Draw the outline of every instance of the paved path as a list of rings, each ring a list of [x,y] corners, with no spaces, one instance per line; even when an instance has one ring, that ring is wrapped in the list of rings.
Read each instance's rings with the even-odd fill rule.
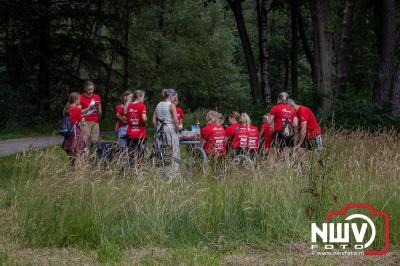
[[[0,141],[0,156],[5,156],[13,154],[27,150],[33,148],[40,148],[48,146],[48,145],[61,144],[63,140],[63,136],[56,135],[54,136],[46,136],[30,137],[13,139],[5,140]]]
[[[13,139],[5,140],[0,140],[0,157],[9,155],[24,151],[33,148],[42,148],[50,145],[61,144],[63,140],[63,137],[59,135],[52,136],[44,136],[30,137]],[[100,135],[108,135],[113,134],[113,131],[105,131]]]

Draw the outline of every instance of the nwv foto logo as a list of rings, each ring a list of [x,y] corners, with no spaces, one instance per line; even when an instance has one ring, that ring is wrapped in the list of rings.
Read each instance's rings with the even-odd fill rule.
[[[389,216],[386,212],[380,211],[375,211],[371,205],[367,204],[346,204],[341,211],[332,211],[326,216],[326,220],[330,220],[335,216],[346,216],[349,209],[369,209],[369,215],[359,214],[353,214],[349,215],[341,222],[326,222],[319,225],[316,223],[311,223],[311,250],[332,250],[336,248],[344,250],[349,250],[364,251],[364,255],[385,255],[389,250]],[[384,218],[385,225],[384,236],[385,241],[384,248],[380,250],[372,250],[366,249],[375,242],[377,232],[375,224],[371,218],[373,216],[380,216]],[[351,239],[352,237],[355,241],[355,245],[350,245]],[[322,245],[318,244],[318,240],[324,244]],[[357,223],[354,221],[360,221]]]

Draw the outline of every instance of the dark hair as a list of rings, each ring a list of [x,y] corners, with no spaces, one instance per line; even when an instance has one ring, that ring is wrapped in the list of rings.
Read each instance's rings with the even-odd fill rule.
[[[278,97],[278,101],[276,102],[281,103],[287,104],[287,102],[289,98],[289,94],[286,92],[281,92]]]
[[[90,86],[94,86],[94,83],[92,81],[88,80],[84,82],[83,87],[84,88],[86,88]]]

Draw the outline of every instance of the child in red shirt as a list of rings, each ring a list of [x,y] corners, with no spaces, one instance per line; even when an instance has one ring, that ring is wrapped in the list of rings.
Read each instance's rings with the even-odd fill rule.
[[[77,157],[84,150],[85,144],[83,137],[81,133],[81,129],[80,127],[84,125],[84,120],[82,115],[82,111],[80,107],[80,94],[76,92],[72,92],[69,96],[68,101],[64,109],[64,115],[69,115],[70,122],[73,127],[71,135],[64,138],[63,147],[66,152],[71,156],[71,165],[74,165]]]
[[[241,146],[242,152],[247,152],[252,156],[254,156],[258,149],[259,145],[259,134],[258,129],[255,125],[254,127],[251,123],[251,120],[247,113],[243,113],[241,116],[241,130],[238,132],[243,131],[243,136],[241,136]]]
[[[117,121],[115,129],[118,139],[117,143],[122,147],[126,148],[126,138],[128,126],[127,113],[127,107],[128,105],[131,101],[133,94],[131,91],[128,90],[123,93],[121,97],[122,99],[122,103],[116,106],[115,110],[115,114]]]
[[[145,147],[147,140],[146,121],[147,123],[147,108],[144,103],[145,97],[145,92],[141,90],[135,90],[133,94],[134,101],[128,104],[127,111],[127,119],[128,123],[127,136],[127,145],[129,153],[131,159],[134,158],[143,158],[144,154]]]
[[[224,142],[225,140],[225,132],[223,127],[219,123],[219,113],[215,111],[208,111],[206,118],[206,126],[201,129],[201,140],[203,144],[203,148],[208,156],[222,156],[226,154],[226,147]]]
[[[90,145],[92,141],[98,141],[100,132],[99,127],[99,119],[101,116],[102,111],[101,104],[101,99],[99,95],[94,93],[95,87],[93,81],[86,81],[83,86],[84,91],[80,96],[80,102],[82,110],[82,114],[84,115],[85,119],[85,125],[81,127],[83,137],[86,145]]]
[[[177,106],[179,102],[178,95],[177,95],[173,97],[172,102],[176,107],[177,116],[179,125],[179,130],[182,130],[183,128],[183,121],[184,113],[183,109]]]
[[[237,150],[240,150],[241,146],[241,140],[239,136],[239,135],[243,136],[243,132],[238,132],[241,130],[241,126],[239,122],[240,120],[240,115],[238,112],[234,111],[228,115],[228,121],[230,125],[225,129],[225,142],[227,146],[227,150],[228,149],[234,152]]]
[[[269,123],[269,114],[265,114],[263,118],[263,124],[261,125],[260,134],[263,138],[263,147],[264,151],[268,151],[269,150],[271,146],[273,129]]]

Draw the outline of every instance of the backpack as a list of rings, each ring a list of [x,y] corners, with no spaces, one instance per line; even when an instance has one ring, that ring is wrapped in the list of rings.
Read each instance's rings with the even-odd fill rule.
[[[63,119],[60,121],[58,129],[59,134],[65,137],[71,136],[72,135],[73,127],[69,119],[69,115],[64,115]]]
[[[288,118],[286,118],[283,124],[283,128],[279,133],[281,137],[281,138],[285,139],[289,139],[293,137],[294,135],[294,130]]]

